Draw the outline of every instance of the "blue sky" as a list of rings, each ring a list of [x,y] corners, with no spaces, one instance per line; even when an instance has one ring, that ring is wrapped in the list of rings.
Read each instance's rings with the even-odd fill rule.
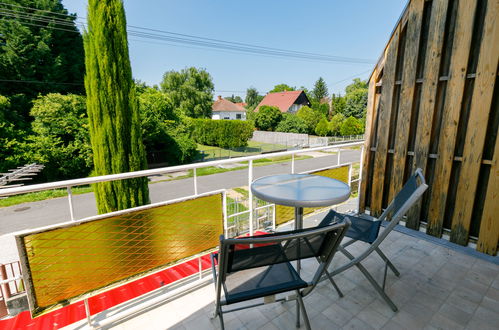
[[[391,32],[405,5],[406,0],[293,1],[276,0],[230,1],[152,0],[144,1],[130,0],[124,2],[128,24],[142,27],[270,47],[338,56],[377,60],[382,52]],[[236,53],[159,43],[151,40],[128,37],[133,76],[149,84],[159,84],[165,72],[191,66],[205,68],[212,76],[215,86],[215,95],[241,95],[244,99],[244,91],[251,86],[256,87],[262,95],[281,82],[292,86],[312,88],[315,81],[321,76],[325,79],[331,93],[342,93],[351,80],[341,81],[354,75],[366,79],[375,64],[328,63]],[[63,0],[64,6],[72,13],[76,13],[80,17],[86,17],[86,0]]]

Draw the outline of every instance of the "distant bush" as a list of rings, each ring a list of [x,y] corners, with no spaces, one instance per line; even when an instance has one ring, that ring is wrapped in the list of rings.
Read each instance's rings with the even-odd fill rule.
[[[334,136],[335,135],[340,135],[340,132],[341,126],[345,120],[345,116],[340,113],[336,113],[331,119],[331,120],[328,125],[329,130],[329,134]]]
[[[275,130],[275,131],[279,132],[298,133],[307,133],[307,126],[304,121],[293,114],[289,114],[285,113],[287,114],[283,114],[283,120],[281,120],[277,126]]]
[[[349,116],[341,125],[340,132],[342,136],[353,135],[361,134],[364,133],[364,127],[362,121],[352,116]]]
[[[259,130],[266,131],[273,131],[277,126],[282,119],[282,114],[278,107],[272,106],[268,106],[264,105],[259,108],[257,113],[254,119],[255,125]]]
[[[315,133],[320,136],[325,136],[328,134],[329,130],[328,126],[328,122],[326,118],[322,118],[316,126],[315,129]]]
[[[254,127],[251,122],[236,120],[223,120],[201,119],[191,119],[192,131],[192,138],[197,142],[204,145],[216,146],[224,148],[233,148],[246,146],[248,141],[251,137],[254,130]]]
[[[325,115],[318,111],[314,110],[311,108],[307,106],[303,106],[297,111],[296,116],[297,116],[304,121],[307,126],[308,133],[310,134],[314,134],[315,132],[315,128],[319,122],[322,118],[325,118]]]

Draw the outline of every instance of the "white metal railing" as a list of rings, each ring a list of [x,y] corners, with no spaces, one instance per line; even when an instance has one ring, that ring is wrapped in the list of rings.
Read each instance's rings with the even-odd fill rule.
[[[55,189],[66,188],[68,195],[68,204],[70,213],[71,221],[80,221],[74,217],[73,202],[71,188],[78,186],[110,181],[144,177],[188,170],[193,170],[193,178],[194,184],[193,188],[194,196],[198,196],[198,179],[196,169],[200,168],[220,165],[234,163],[248,162],[248,188],[253,180],[253,161],[260,159],[287,156],[291,156],[291,173],[295,173],[295,155],[310,152],[329,150],[333,150],[337,151],[338,159],[336,166],[341,165],[341,150],[347,148],[361,146],[360,162],[362,167],[363,152],[364,152],[363,140],[357,142],[339,144],[332,146],[325,146],[257,155],[205,162],[147,170],[100,176],[69,180],[3,189],[0,192],[0,197],[4,197],[33,192]],[[253,235],[254,229],[254,215],[258,210],[274,208],[273,204],[264,205],[255,208],[253,204],[253,194],[249,188],[249,196],[250,205],[249,210],[241,212],[238,214],[227,215],[227,204],[226,197],[224,197],[224,226],[226,233],[228,226],[228,218],[243,214],[249,214],[249,233]],[[12,282],[20,279],[17,275],[16,277],[1,281],[0,285]],[[275,230],[275,212],[272,212],[272,225]],[[358,179],[354,180],[349,179],[350,183],[361,180],[361,170]],[[200,282],[206,282],[206,278],[201,279],[202,272],[200,267]],[[90,316],[87,310],[87,319],[90,326]],[[351,166],[350,168],[349,178],[351,178]],[[87,220],[93,218],[84,218]],[[129,314],[128,312],[123,317]]]

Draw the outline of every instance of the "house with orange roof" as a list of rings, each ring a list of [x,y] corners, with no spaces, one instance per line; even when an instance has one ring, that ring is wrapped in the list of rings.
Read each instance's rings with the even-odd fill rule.
[[[212,119],[216,120],[220,119],[233,120],[246,120],[246,110],[244,107],[245,103],[234,103],[219,96],[218,95],[218,99],[213,103],[212,108]]]
[[[255,109],[256,112],[262,105],[275,106],[279,108],[281,112],[292,113],[296,113],[301,107],[306,105],[310,105],[310,102],[304,91],[300,90],[296,91],[288,91],[272,93],[267,94],[258,105]]]

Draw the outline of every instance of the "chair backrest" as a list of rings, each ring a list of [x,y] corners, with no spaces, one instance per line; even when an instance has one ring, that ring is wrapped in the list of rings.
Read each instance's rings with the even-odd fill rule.
[[[349,221],[345,220],[340,223],[333,224],[319,228],[315,227],[313,228],[282,232],[264,235],[249,237],[224,239],[222,234],[220,241],[219,270],[219,282],[224,282],[227,274],[243,270],[271,265],[314,257],[318,259],[319,265],[311,284],[315,285],[331,260],[339,245],[349,225]]]

